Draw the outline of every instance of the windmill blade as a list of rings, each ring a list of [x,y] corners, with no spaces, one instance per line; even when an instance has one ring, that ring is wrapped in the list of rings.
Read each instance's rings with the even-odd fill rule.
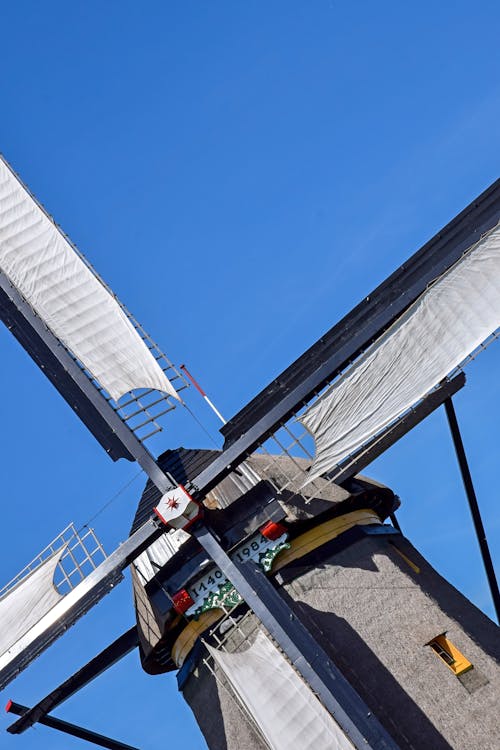
[[[0,621],[2,625],[0,632],[0,656],[7,652],[45,615],[64,597],[53,584],[54,574],[67,547],[61,547],[42,562],[39,566],[0,597]]]
[[[153,521],[148,521],[124,542],[72,590],[59,600],[23,635],[7,651],[0,655],[0,691],[71,626],[94,606],[122,580],[122,572],[130,563],[136,557],[164,533],[165,529],[158,527]]]
[[[130,460],[135,458],[110,422],[117,422],[111,412],[142,440],[146,428],[152,423],[157,428],[156,418],[174,407],[180,398],[172,382],[177,381],[178,391],[187,386],[187,382],[168,360],[31,195],[4,160],[0,156],[0,317],[113,459],[124,457]],[[124,394],[132,391],[138,394],[119,404]]]
[[[10,283],[4,274],[0,272],[0,318],[26,351],[56,388],[108,454],[115,461],[122,458],[133,461],[133,457],[103,416],[102,412],[91,398],[94,388],[81,369],[65,349],[58,345],[57,339],[43,324],[40,318],[36,317],[30,307]]]
[[[429,394],[418,404],[403,416],[398,419],[356,452],[336,467],[331,480],[341,485],[360,472],[373,461],[442,405],[447,403],[465,384],[465,374],[461,371],[457,376],[445,382]]]
[[[166,477],[160,469],[140,438],[106,395],[88,375],[49,329],[17,290],[0,271],[0,317],[5,310],[8,315],[4,320],[8,326],[15,325],[13,331],[18,339],[33,357],[43,372],[47,374],[67,401],[113,459],[124,457],[131,461],[137,461],[159,488],[166,491],[173,486],[172,480]]]
[[[148,405],[140,400],[155,390],[165,391],[169,405],[164,411],[173,408],[171,397],[178,401],[179,396],[158,363],[165,355],[152,355],[158,349],[35,200],[4,160],[0,156],[0,316],[33,358],[96,437],[113,459],[122,457],[137,461],[160,490],[166,492],[178,483],[165,474],[145,446],[138,430],[157,419],[150,407],[158,405],[158,399]],[[120,406],[117,402],[125,392],[146,388],[146,395],[134,396]],[[167,366],[186,385],[185,380],[166,359]],[[146,419],[134,427],[134,419],[147,414]],[[133,412],[123,411],[131,405]]]
[[[4,160],[0,158],[0,265],[4,273],[55,335],[74,355],[116,402],[126,393],[137,388],[152,388],[178,398],[176,391],[140,338],[125,313],[111,293],[32,197]]]
[[[429,285],[447,271],[486,233],[496,227],[500,220],[500,180],[497,180],[322,337],[308,350],[221,428],[225,440],[223,453],[193,481],[204,492],[211,490],[224,475],[273,435],[339,375],[393,324],[419,297]]]
[[[355,452],[427,394],[467,358],[474,350],[500,327],[500,227],[496,227],[470,248],[455,265],[435,281],[401,317],[379,338],[362,355],[300,418],[315,440],[316,456],[309,473],[310,480],[332,471],[347,456]]]

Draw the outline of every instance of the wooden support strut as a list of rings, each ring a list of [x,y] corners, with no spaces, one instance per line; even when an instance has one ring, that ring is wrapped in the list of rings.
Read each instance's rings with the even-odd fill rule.
[[[86,741],[109,750],[140,750],[134,747],[79,726],[62,720],[49,715],[45,715],[38,720],[41,724]],[[6,707],[6,711],[15,715],[22,716],[29,711],[28,707],[9,700]]]
[[[450,397],[445,400],[444,404],[458,462],[476,534],[494,605],[498,622],[500,623],[500,593],[484,527],[482,520],[472,479],[452,399]]]
[[[62,703],[95,679],[138,646],[139,642],[137,627],[133,626],[114,641],[90,661],[31,708],[19,714],[20,718],[6,729],[11,734],[21,734],[36,723],[43,723],[42,719]],[[11,702],[12,705],[18,705]]]

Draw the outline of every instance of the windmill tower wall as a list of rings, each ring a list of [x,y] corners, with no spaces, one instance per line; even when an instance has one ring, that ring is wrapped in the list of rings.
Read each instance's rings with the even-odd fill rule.
[[[300,505],[287,507],[287,519],[302,532],[292,541],[292,549],[281,552],[273,567],[274,579],[298,616],[403,750],[428,749],[496,750],[500,745],[500,725],[497,708],[500,703],[500,651],[497,627],[433,569],[409,542],[391,526],[365,519],[361,506],[385,518],[394,498],[388,489],[364,481],[362,493],[334,489],[328,510],[323,502],[309,504],[307,519]],[[181,667],[178,673],[179,687],[191,708],[211,750],[260,750],[267,747],[254,721],[241,706],[221,669],[212,661],[203,642],[223,643],[226,652],[243,651],[254,641],[259,625],[254,615],[242,605],[221,620],[221,610],[205,612],[196,624],[171,613],[164,591],[173,591],[186,576],[186,552],[181,557],[175,554],[166,565],[160,588],[150,582],[144,588],[135,572],[136,605],[142,640],[143,665],[148,672],[159,672]],[[441,650],[442,636],[453,650],[456,664]],[[298,555],[291,554],[307,538]],[[257,500],[250,512],[256,513]]]
[[[327,552],[322,559],[318,549],[315,563],[306,561],[302,571],[291,569],[281,572],[284,587],[298,614],[402,749],[427,748],[434,750],[496,750],[500,745],[500,723],[497,718],[500,699],[499,639],[497,627],[434,570],[409,542],[399,534],[382,533],[388,529],[380,529],[381,533],[345,532],[350,539],[337,539],[338,550]],[[232,696],[224,676],[216,666],[207,666],[201,658],[181,689],[193,711],[211,750],[259,750],[266,747]],[[474,666],[458,677],[427,643],[443,633]]]

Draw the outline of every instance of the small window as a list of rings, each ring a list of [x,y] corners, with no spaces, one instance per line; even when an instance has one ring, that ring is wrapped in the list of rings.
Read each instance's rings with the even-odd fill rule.
[[[474,667],[465,657],[443,633],[430,641],[428,644],[432,649],[447,665],[455,675],[460,675]]]

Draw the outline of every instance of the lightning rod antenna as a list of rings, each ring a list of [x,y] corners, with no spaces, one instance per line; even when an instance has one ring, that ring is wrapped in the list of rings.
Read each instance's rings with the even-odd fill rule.
[[[183,363],[180,368],[198,391],[212,410],[217,416],[223,424],[226,424],[227,422],[201,387]]]

